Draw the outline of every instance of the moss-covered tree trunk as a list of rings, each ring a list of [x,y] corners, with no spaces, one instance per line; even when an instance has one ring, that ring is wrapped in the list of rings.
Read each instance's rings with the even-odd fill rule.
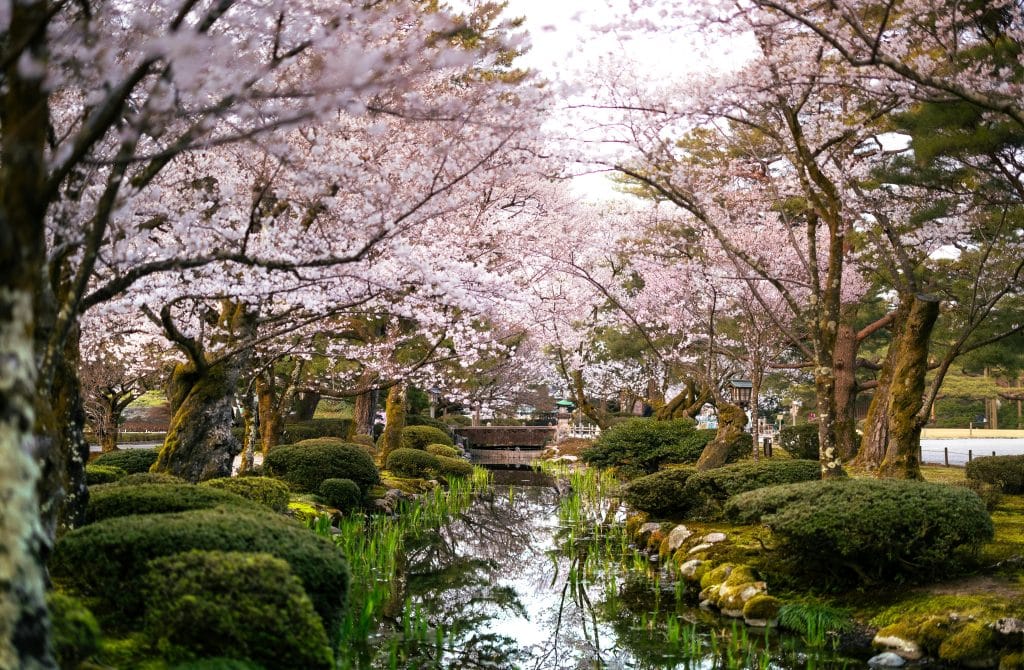
[[[176,367],[172,375],[169,398],[171,404],[172,418],[165,441],[152,471],[169,473],[193,482],[230,475],[233,458],[241,451],[241,445],[232,433],[235,391],[239,377],[238,369],[226,361],[213,366],[198,368],[193,364],[182,364]]]
[[[842,317],[837,332],[834,360],[835,410],[835,447],[840,459],[845,462],[851,460],[856,454],[859,447],[856,430],[856,400],[857,394],[856,361],[858,345],[858,335],[854,326],[855,307],[845,307],[842,312]]]
[[[698,470],[707,470],[716,468],[726,464],[730,452],[736,442],[743,434],[743,430],[747,422],[747,415],[741,407],[720,401],[718,405],[718,427],[715,438],[704,448],[696,465]]]
[[[46,26],[50,8],[44,0],[9,3],[4,45],[4,68],[4,86],[0,103],[0,360],[4,363],[0,377],[0,667],[33,670],[56,669],[49,638],[50,625],[44,597],[45,583],[44,565],[50,542],[41,522],[38,461],[56,446],[51,435],[35,435],[37,396],[48,396],[47,389],[39,387],[37,363],[37,298],[44,285],[43,270],[46,266],[46,200],[41,196],[46,177],[45,149],[48,126],[48,94],[41,74],[33,74],[21,64],[25,58],[30,63],[46,63]],[[23,57],[7,53],[15,45],[23,46]]]
[[[857,460],[860,465],[875,470],[879,476],[909,479],[920,479],[920,433],[926,419],[921,419],[928,360],[928,343],[939,312],[939,302],[935,297],[914,294],[901,296],[900,316],[894,326],[895,333],[880,374],[879,384],[870,406],[861,447]]]
[[[321,394],[317,392],[308,390],[295,394],[291,409],[292,416],[298,421],[308,421],[313,419],[318,405],[321,399]]]
[[[256,422],[258,426],[260,447],[264,456],[275,446],[280,444],[284,429],[284,418],[281,410],[282,404],[273,381],[273,371],[261,373],[255,381],[255,388],[258,418]]]
[[[250,386],[244,397],[242,408],[244,431],[244,436],[239,468],[239,474],[249,472],[254,466],[256,446],[260,441],[259,409],[257,395]]]
[[[386,467],[388,455],[401,446],[401,433],[405,426],[406,404],[405,388],[398,384],[394,384],[389,390],[386,398],[385,413],[385,427],[380,439],[378,456],[382,467]]]
[[[572,377],[572,389],[573,399],[576,404],[576,408],[585,416],[591,419],[603,431],[608,429],[611,425],[611,418],[608,412],[590,402],[586,393],[585,383],[582,370],[573,370]]]
[[[354,398],[353,418],[354,420],[356,433],[369,435],[373,435],[373,427],[377,403],[377,392],[374,388],[357,394]]]

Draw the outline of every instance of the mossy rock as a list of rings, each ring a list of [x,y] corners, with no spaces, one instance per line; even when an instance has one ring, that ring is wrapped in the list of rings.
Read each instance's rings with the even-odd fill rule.
[[[759,581],[760,577],[754,569],[746,565],[740,565],[733,568],[729,573],[724,582],[725,586],[733,587]]]
[[[979,621],[968,622],[968,623],[945,639],[939,647],[938,653],[941,660],[958,663],[983,666],[990,665],[994,666],[998,655],[994,647],[994,633],[988,625]]]
[[[1024,652],[1016,652],[1012,653],[1006,654],[1000,658],[998,670],[1024,670]]]
[[[744,604],[743,611],[744,620],[753,620],[770,622],[777,621],[782,604],[781,600],[775,597],[765,594],[755,595]]]
[[[735,567],[732,563],[726,563],[718,566],[704,574],[700,581],[701,588],[706,588],[713,585],[720,585],[726,582]]]
[[[625,523],[625,532],[628,539],[633,540],[639,530],[649,519],[649,515],[645,513],[638,513],[628,516]]]

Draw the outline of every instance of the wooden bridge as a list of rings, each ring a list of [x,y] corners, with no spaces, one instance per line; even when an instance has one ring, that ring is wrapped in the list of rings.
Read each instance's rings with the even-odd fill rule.
[[[552,426],[535,426],[519,427],[499,426],[497,427],[460,427],[455,429],[456,438],[467,448],[474,463],[479,465],[501,467],[528,467],[533,460],[538,457],[547,445],[554,442],[557,430]]]

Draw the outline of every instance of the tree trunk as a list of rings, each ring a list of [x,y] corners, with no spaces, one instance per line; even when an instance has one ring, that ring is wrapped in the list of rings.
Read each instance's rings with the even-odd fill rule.
[[[48,396],[47,389],[38,388],[35,299],[44,284],[42,273],[46,263],[46,204],[40,193],[46,174],[44,150],[48,125],[48,99],[42,76],[28,77],[15,57],[5,65],[3,98],[0,102],[0,358],[3,362],[3,373],[0,377],[0,668],[44,670],[57,669],[50,645],[50,623],[45,602],[45,564],[50,542],[41,522],[40,501],[37,487],[41,479],[37,461],[56,446],[45,435],[34,436],[36,395]],[[32,62],[45,63],[45,37],[49,3],[41,0],[10,3],[4,46],[25,44],[24,56]]]
[[[858,447],[856,428],[856,402],[857,394],[856,359],[858,344],[858,337],[852,321],[856,310],[848,307],[843,310],[843,315],[837,331],[834,360],[835,398],[835,436],[836,452],[843,462],[851,460],[856,454]]]
[[[245,396],[243,402],[244,441],[239,468],[239,475],[250,471],[254,466],[254,458],[256,443],[260,441],[259,403],[257,395],[250,387]]]
[[[921,417],[928,360],[928,343],[939,312],[939,300],[930,296],[915,295],[901,297],[900,318],[895,322],[894,336],[885,360],[869,412],[858,462],[868,468],[876,468],[879,476],[909,479],[920,479],[920,434],[924,421]]]
[[[293,400],[292,413],[294,420],[299,421],[308,421],[313,419],[316,410],[321,398],[319,393],[312,391],[304,391],[297,394]]]
[[[229,361],[198,370],[191,364],[177,366],[172,375],[170,399],[171,403],[172,419],[165,442],[152,471],[173,474],[193,483],[213,478],[230,476],[234,456],[239,453],[241,446],[232,433],[235,390],[239,375],[238,367]]]
[[[379,456],[382,467],[386,467],[388,455],[401,446],[401,433],[405,426],[406,405],[404,388],[397,384],[390,388],[386,399],[385,418],[385,428],[380,440]]]
[[[118,418],[115,414],[116,399],[104,393],[103,399],[104,403],[103,412],[95,431],[100,439],[101,450],[103,454],[118,450],[117,442],[118,432]]]
[[[354,399],[353,417],[356,429],[356,433],[360,434],[373,435],[373,426],[376,413],[377,399],[377,389],[371,389],[356,395]]]
[[[704,448],[696,465],[698,470],[707,470],[719,467],[726,464],[729,453],[737,439],[739,439],[747,422],[747,416],[742,408],[729,403],[718,402],[718,428],[715,438]]]
[[[280,444],[284,429],[284,418],[281,411],[281,403],[277,395],[271,372],[259,374],[255,383],[257,411],[258,418],[257,422],[261,447],[261,452],[264,456],[275,446]]]
[[[655,418],[659,420],[668,420],[680,418],[694,418],[698,415],[705,404],[713,400],[712,394],[706,389],[698,389],[697,384],[692,380],[688,380],[683,390],[662,406],[655,414]]]
[[[611,425],[609,413],[592,404],[587,397],[582,370],[574,370],[572,374],[573,386],[572,390],[577,410],[595,422],[602,431],[607,430]]]

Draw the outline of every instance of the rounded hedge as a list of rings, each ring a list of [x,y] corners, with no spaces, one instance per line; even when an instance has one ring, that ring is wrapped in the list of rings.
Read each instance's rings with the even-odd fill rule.
[[[818,424],[814,423],[806,423],[793,426],[783,426],[779,434],[779,445],[795,459],[819,460],[819,447]]]
[[[418,414],[407,414],[405,417],[405,421],[404,425],[407,427],[416,426],[429,426],[434,427],[448,434],[448,427],[446,423],[438,419]]]
[[[201,657],[222,656],[249,660],[268,668],[296,669],[333,667],[333,657],[323,625],[300,581],[291,571],[287,562],[270,554],[211,551],[190,551],[152,560],[143,583],[146,606],[145,629],[164,659],[172,661]]]
[[[290,496],[288,486],[279,480],[268,477],[251,476],[249,477],[229,477],[212,479],[204,481],[199,485],[226,491],[255,502],[278,512],[286,512]]]
[[[334,544],[287,517],[256,509],[218,508],[157,515],[145,515],[110,518],[76,529],[64,535],[56,545],[49,566],[56,582],[65,584],[84,596],[96,598],[100,613],[109,615],[113,621],[128,621],[141,615],[144,603],[141,583],[150,560],[191,550],[264,552],[287,561],[292,571],[303,583],[327,630],[333,630],[343,611],[349,580],[347,564]]]
[[[311,419],[313,420],[285,423],[282,437],[286,443],[294,443],[305,440],[323,437],[331,437],[345,440],[355,432],[355,422],[350,419]]]
[[[438,470],[440,466],[439,457],[418,449],[399,448],[389,454],[386,465],[387,469],[396,475],[402,477],[425,477]]]
[[[442,456],[450,458],[458,458],[462,456],[462,451],[453,446],[449,446],[442,444],[428,444],[425,449],[428,453],[438,456]]]
[[[637,510],[661,517],[682,517],[692,506],[692,500],[685,495],[686,484],[696,472],[692,467],[679,467],[668,469],[632,480],[621,490],[621,497],[629,505]]]
[[[343,511],[348,511],[359,507],[363,497],[358,485],[350,479],[342,478],[333,478],[322,481],[318,493],[326,504]]]
[[[455,458],[441,455],[437,455],[438,465],[436,471],[438,474],[447,478],[452,477],[471,477],[473,473],[473,466],[467,461],[461,458]]]
[[[365,434],[356,434],[351,437],[349,441],[354,444],[358,444],[376,450],[376,443],[372,436]]]
[[[791,558],[796,570],[841,583],[889,580],[917,581],[938,576],[950,569],[954,549],[974,550],[993,537],[993,526],[984,504],[975,493],[965,488],[916,481],[844,479],[808,482],[763,488],[735,496],[726,503],[726,511],[733,519],[743,522],[760,521],[770,528],[780,553]]]
[[[448,446],[454,446],[454,442],[446,431],[440,429],[432,426],[422,425],[414,425],[403,428],[401,435],[401,448],[425,450],[428,445],[433,444],[440,444]]]
[[[379,472],[372,458],[362,446],[345,442],[334,438],[321,438],[272,448],[264,460],[265,474],[285,480],[294,490],[316,492],[324,480],[332,478],[347,478],[355,482],[364,492],[381,481]]]
[[[141,449],[127,448],[102,454],[92,461],[91,465],[102,466],[111,466],[120,468],[130,474],[148,472],[157,459],[159,449]]]
[[[817,480],[821,479],[821,466],[817,460],[788,459],[789,460],[766,460],[742,462],[696,473],[687,481],[684,494],[694,505],[704,506],[706,513],[714,513],[732,496],[742,493],[770,486]]]
[[[185,480],[176,476],[166,473],[141,472],[130,474],[114,483],[115,486],[129,486],[155,484],[188,484]]]
[[[582,450],[580,454],[586,463],[600,467],[619,467],[638,474],[655,472],[662,463],[691,463],[696,462],[707,443],[714,437],[715,431],[697,430],[691,419],[679,419],[668,421],[660,421],[648,418],[634,418],[616,424],[602,433],[593,446]]]
[[[86,482],[87,486],[92,486],[112,483],[124,478],[129,474],[126,471],[119,467],[88,464],[85,468]]]
[[[45,595],[51,621],[51,639],[58,664],[62,668],[76,668],[99,649],[100,637],[100,627],[92,613],[78,600],[62,592],[52,591]]]
[[[1000,487],[1003,493],[1014,494],[1024,493],[1024,455],[1015,455],[1011,456],[990,456],[975,458],[966,465],[966,475],[967,479],[989,484]]]
[[[132,486],[107,486],[95,489],[91,494],[85,512],[85,523],[91,523],[110,518],[134,515],[167,513],[199,509],[207,509],[220,506],[251,508],[255,503],[230,492],[188,484],[145,484]]]

